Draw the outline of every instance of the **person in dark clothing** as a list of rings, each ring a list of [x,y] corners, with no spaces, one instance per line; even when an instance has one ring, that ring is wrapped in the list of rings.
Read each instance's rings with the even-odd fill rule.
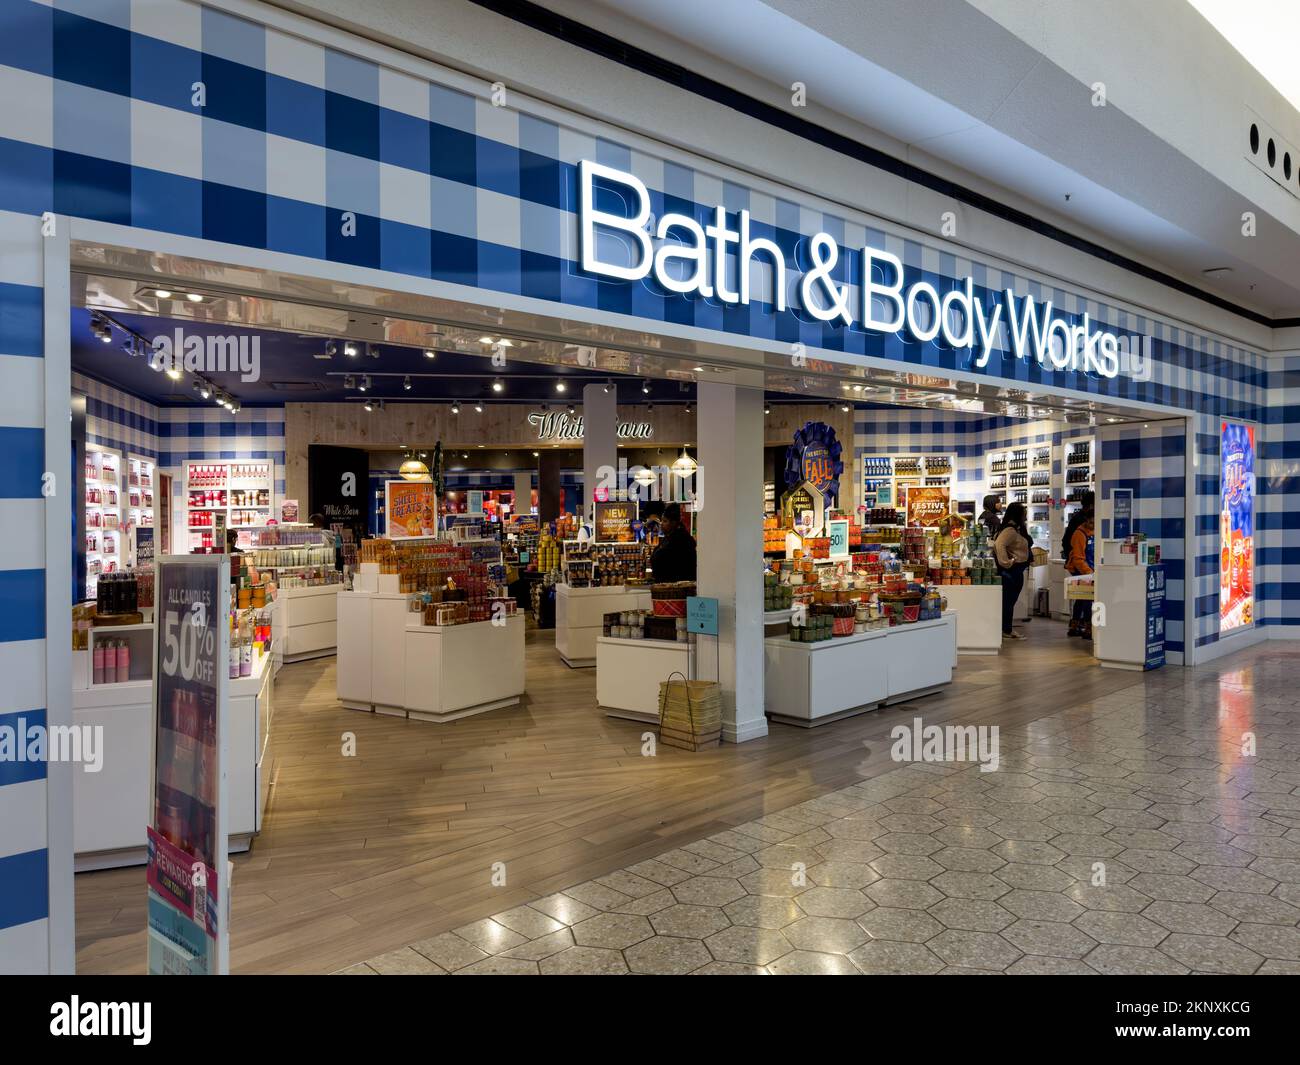
[[[664,510],[661,520],[661,536],[659,545],[653,553],[650,562],[654,580],[658,582],[691,581],[696,580],[696,544],[682,523],[680,505],[671,502]]]
[[[1002,577],[1003,592],[1002,605],[1002,630],[1004,638],[1021,639],[1026,637],[1013,630],[1014,607],[1024,585],[1025,573],[1031,557],[1032,539],[1026,525],[1026,506],[1021,503],[1013,503],[1007,507],[1001,528],[993,544],[994,555]]]
[[[1093,543],[1094,525],[1094,514],[1090,509],[1080,512],[1081,521],[1071,523],[1073,530],[1069,543],[1069,554],[1065,567],[1068,574],[1079,576],[1094,573]],[[1077,636],[1092,640],[1091,602],[1086,600],[1074,600],[1068,636]]]
[[[983,503],[983,510],[977,521],[987,530],[990,542],[996,538],[1001,528],[1002,518],[1000,513],[1002,506],[1001,496],[994,494],[984,496]]]

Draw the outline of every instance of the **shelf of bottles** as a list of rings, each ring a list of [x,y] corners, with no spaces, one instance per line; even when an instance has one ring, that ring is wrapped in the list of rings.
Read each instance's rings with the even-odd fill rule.
[[[955,459],[953,455],[941,453],[913,453],[907,454],[864,456],[862,460],[862,502],[868,509],[903,505],[905,489],[909,486],[927,486],[953,488]]]
[[[186,463],[186,523],[190,550],[201,550],[216,546],[213,540],[216,514],[224,512],[228,530],[265,525],[272,512],[273,471],[271,462],[260,460],[236,460],[229,462],[194,461]]]
[[[128,534],[133,527],[148,528],[155,525],[155,497],[156,485],[155,462],[142,456],[128,454],[127,458],[126,519]]]
[[[1084,493],[1095,489],[1095,438],[1089,437],[1065,442],[1062,446],[1063,492],[1064,508],[1068,513],[1078,506]]]
[[[125,529],[122,504],[122,485],[123,457],[120,451],[88,443],[85,460],[85,498],[83,502],[83,521],[87,562],[86,596],[90,598],[96,597],[99,575],[125,570]]]

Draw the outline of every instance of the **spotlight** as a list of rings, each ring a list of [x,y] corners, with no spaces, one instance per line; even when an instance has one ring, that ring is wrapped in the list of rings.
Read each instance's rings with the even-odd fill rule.
[[[203,298],[201,294],[191,292],[186,294],[186,299],[191,302],[202,302]]]
[[[358,349],[356,344],[350,341],[346,341],[343,348],[344,354],[349,357],[356,357],[358,353]]]
[[[842,404],[840,407],[840,412],[849,412],[851,409],[850,405],[846,404]]]
[[[364,410],[368,412],[372,411],[374,408],[371,400],[367,399],[364,403]]]
[[[560,393],[563,393],[567,391],[567,385],[564,381],[560,380],[555,383],[555,390]]]
[[[174,381],[178,381],[182,379],[183,375],[182,371],[178,369],[174,366],[170,366],[166,371],[167,376]]]
[[[157,298],[164,299],[170,299],[173,293],[169,290],[165,289],[155,289],[154,294]]]
[[[688,402],[685,406],[684,413],[689,416],[692,412],[692,405]]]
[[[424,356],[428,359],[432,359],[436,358],[436,351],[427,348],[424,352]]]
[[[570,415],[576,415],[576,408],[574,405],[570,404],[567,409]]]
[[[196,382],[195,386],[201,398],[205,400],[211,397],[211,390],[207,382],[201,380]]]
[[[484,411],[481,402],[476,402],[474,406],[475,412],[480,414]]]
[[[502,338],[497,342],[499,347],[512,347],[513,343],[510,339]]]
[[[453,402],[451,409],[451,413],[454,415],[458,415],[460,412],[460,408],[458,403]]]
[[[99,335],[101,342],[107,344],[112,342],[112,331],[110,326],[106,323],[101,325],[101,331]]]
[[[337,345],[335,341],[331,340],[325,344],[325,353],[327,357],[332,358],[337,354]]]
[[[238,414],[241,409],[241,405],[238,400],[234,400],[230,406],[231,414]]]
[[[611,382],[607,381],[603,386],[603,393],[608,394],[611,390]]]
[[[771,411],[770,410],[770,406],[765,406],[764,410],[764,414],[766,415],[770,415]]]
[[[533,451],[535,452],[532,452],[533,457],[539,457],[539,452],[537,451]]]
[[[479,338],[479,343],[486,345],[492,345],[496,342],[493,337],[484,335]]]
[[[409,374],[403,378],[403,389],[406,391],[410,391],[412,387],[412,383]]]
[[[216,405],[220,407],[225,405],[225,398],[220,391],[214,391],[213,398]]]
[[[501,378],[496,378],[492,384],[492,390],[497,393],[500,393],[504,391],[505,385]]]
[[[647,414],[653,414],[653,403],[649,403],[647,406]]]
[[[643,381],[641,390],[643,394],[649,394],[651,390],[650,380]]]
[[[356,382],[353,375],[350,374],[345,376],[344,384],[345,390],[353,390],[356,386]]]
[[[371,376],[367,374],[362,376],[359,387],[362,392],[368,391],[372,384]]]

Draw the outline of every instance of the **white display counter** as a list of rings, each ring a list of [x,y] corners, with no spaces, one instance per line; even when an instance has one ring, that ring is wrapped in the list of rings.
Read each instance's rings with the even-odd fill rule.
[[[576,588],[560,583],[556,588],[555,629],[557,650],[566,664],[573,668],[595,666],[597,641],[602,636],[604,615],[618,611],[651,609],[650,587],[629,588],[625,586]]]
[[[98,773],[87,772],[79,765],[73,767],[75,870],[82,871],[145,864],[147,857],[146,827],[151,818],[153,680],[149,679],[97,685],[73,689],[73,726],[102,726],[102,768]],[[273,703],[273,652],[256,660],[252,677],[229,681],[227,760],[229,848],[233,853],[249,849],[252,836],[260,831],[271,777],[268,752]]]
[[[429,721],[449,721],[520,703],[525,687],[524,643],[525,623],[522,613],[504,619],[504,625],[488,621],[442,627],[420,625],[407,628],[405,635],[404,704],[409,717]]]
[[[951,682],[957,651],[957,617],[950,611],[938,619],[891,627],[813,643],[794,642],[785,636],[765,639],[765,700],[767,716],[778,722],[810,727],[932,693]]]
[[[279,661],[276,665],[333,655],[337,645],[337,601],[341,585],[328,585],[279,589],[277,593],[273,621],[273,642]]]
[[[1002,589],[1000,584],[990,585],[943,585],[937,590],[947,599],[949,610],[956,613],[957,635],[957,649],[959,654],[980,655],[993,655],[999,652],[1002,644],[1001,621]]]
[[[692,679],[692,644],[673,641],[600,637],[596,640],[597,702],[608,716],[655,724],[659,721],[658,704],[659,684],[675,672]]]
[[[1147,566],[1128,564],[1109,565],[1103,564],[1095,567],[1094,602],[1102,605],[1104,622],[1093,626],[1094,655],[1103,667],[1139,671],[1145,669],[1147,651],[1146,642]]]
[[[338,593],[338,632],[336,690],[340,703],[352,709],[431,721],[448,721],[518,703],[525,689],[524,620],[522,613],[505,618],[505,625],[486,622],[441,627],[422,625],[422,613],[409,611],[407,594],[346,591]]]

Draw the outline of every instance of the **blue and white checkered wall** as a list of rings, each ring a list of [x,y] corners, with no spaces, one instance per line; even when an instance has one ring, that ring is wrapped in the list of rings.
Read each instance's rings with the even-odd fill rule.
[[[158,472],[172,475],[173,514],[184,514],[185,461],[271,460],[274,467],[274,503],[283,498],[285,489],[284,407],[242,408],[238,415],[214,406],[161,407],[129,394],[113,386],[74,372],[71,387],[87,396],[87,441],[154,458]]]
[[[5,533],[0,559],[0,728],[46,726],[46,503],[42,496],[42,476],[45,469],[44,328],[42,304],[43,250],[38,219],[0,210],[0,455],[0,527]],[[46,765],[43,761],[0,760],[0,972],[39,973],[49,970],[49,866]],[[50,565],[68,565],[68,556],[48,561]],[[8,111],[20,106],[10,100]]]
[[[1300,356],[1277,360],[1270,376],[1270,401],[1256,463],[1256,540],[1257,624],[1268,626],[1300,626]],[[1219,424],[1213,423],[1217,472]]]

